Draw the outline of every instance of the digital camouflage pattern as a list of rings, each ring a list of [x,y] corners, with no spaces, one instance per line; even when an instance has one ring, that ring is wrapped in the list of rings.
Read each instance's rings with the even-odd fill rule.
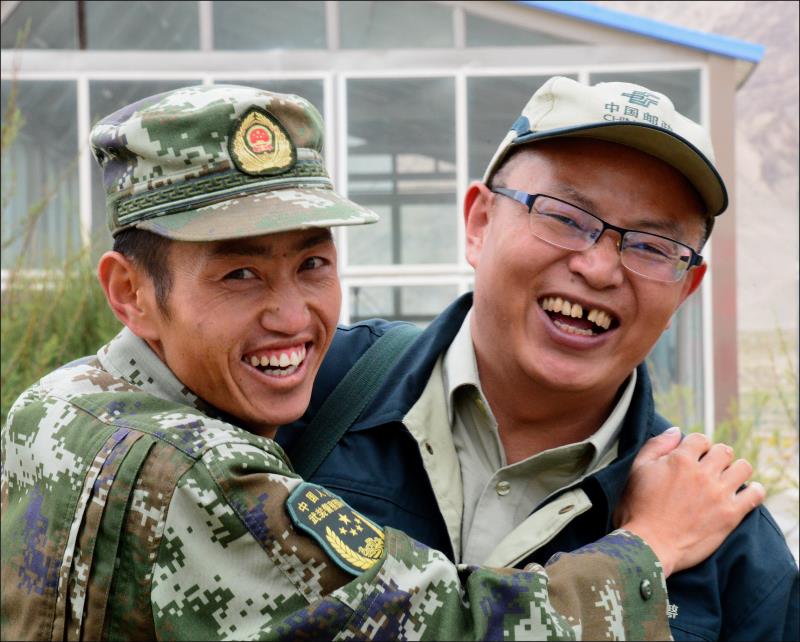
[[[322,156],[324,138],[322,117],[314,106],[302,97],[235,85],[192,86],[148,97],[121,109],[97,123],[91,133],[91,149],[102,170],[111,235],[130,227],[149,230],[162,236],[185,241],[222,240],[304,228],[370,223],[379,220],[376,214],[335,193]]]
[[[2,430],[2,602],[0,613],[2,639],[576,639],[669,639],[664,576],[650,549],[636,537],[621,530],[586,548],[524,571],[454,566],[444,556],[391,529],[385,529],[383,554],[367,571],[355,576],[335,564],[313,538],[295,529],[285,507],[288,496],[301,484],[278,445],[235,426],[186,390],[144,342],[125,329],[95,356],[72,363],[43,378],[16,401]]]

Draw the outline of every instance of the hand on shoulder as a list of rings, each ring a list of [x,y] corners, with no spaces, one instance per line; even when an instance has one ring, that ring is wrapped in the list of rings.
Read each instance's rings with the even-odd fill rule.
[[[751,464],[743,459],[734,460],[734,450],[726,444],[713,444],[703,433],[691,433],[681,440],[679,428],[672,428],[647,442],[635,459],[624,495],[615,512],[615,524],[638,535],[648,543],[662,563],[666,575],[694,566],[712,554],[748,513],[763,502],[766,490],[756,481],[742,488],[753,472]]]

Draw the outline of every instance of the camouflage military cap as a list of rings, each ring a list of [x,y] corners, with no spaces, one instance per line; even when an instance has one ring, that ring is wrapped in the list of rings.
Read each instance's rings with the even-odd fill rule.
[[[315,107],[302,97],[231,85],[192,86],[145,98],[104,118],[91,131],[92,152],[102,169],[107,201],[107,219],[112,235],[135,226],[175,240],[204,241],[237,238],[307,228],[377,222],[377,215],[335,193],[322,156],[324,141],[322,119]]]
[[[702,126],[678,112],[667,96],[639,85],[621,82],[609,82],[588,86],[566,77],[551,78],[535,92],[499,146],[484,175],[484,182],[488,184],[512,149],[541,140],[568,137],[599,139],[632,147],[666,162],[686,177],[702,198],[709,218],[719,215],[728,207],[728,197],[724,182],[716,168],[713,148],[708,131]]]

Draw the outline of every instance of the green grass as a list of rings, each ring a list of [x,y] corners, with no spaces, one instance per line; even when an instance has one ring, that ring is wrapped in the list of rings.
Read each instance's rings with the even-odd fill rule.
[[[4,423],[11,404],[22,391],[50,371],[81,356],[92,354],[119,331],[120,325],[109,308],[94,272],[94,266],[86,252],[55,268],[34,276],[20,271],[11,271],[2,298],[2,311],[0,315],[0,383],[2,387],[0,411]]]

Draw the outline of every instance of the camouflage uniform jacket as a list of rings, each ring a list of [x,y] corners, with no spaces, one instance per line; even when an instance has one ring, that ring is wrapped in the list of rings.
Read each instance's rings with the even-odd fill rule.
[[[296,529],[286,499],[301,484],[278,445],[222,420],[184,387],[146,345],[126,329],[94,356],[58,369],[24,392],[12,408],[2,434],[2,639],[574,639],[612,632],[612,638],[669,638],[663,575],[653,553],[637,538],[621,530],[593,545],[525,571],[455,567],[441,554],[392,529],[376,529],[384,545],[366,570],[358,575],[343,569],[343,551]]]

